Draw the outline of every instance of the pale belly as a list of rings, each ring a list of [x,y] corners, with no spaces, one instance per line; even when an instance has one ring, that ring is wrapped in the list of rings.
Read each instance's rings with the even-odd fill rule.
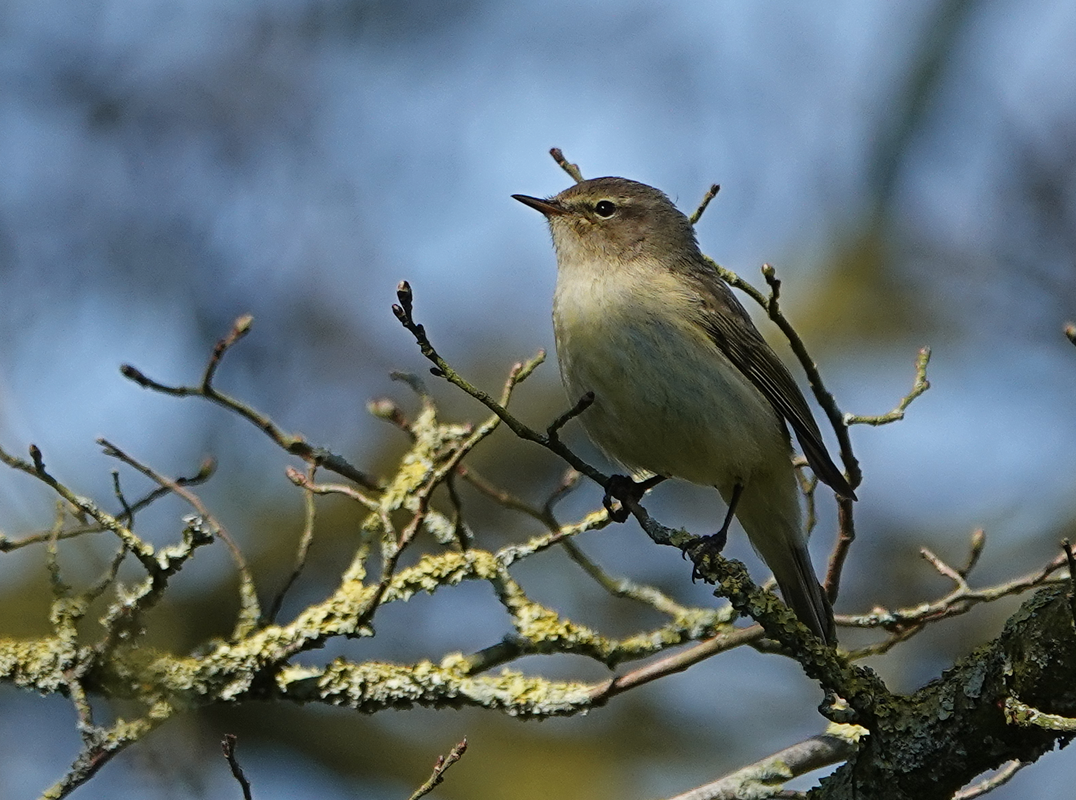
[[[687,314],[680,314],[648,297],[588,296],[576,293],[568,298],[559,287],[553,316],[563,380],[572,403],[588,391],[594,391],[596,401],[579,418],[596,444],[626,467],[684,479],[698,484],[716,486],[726,495],[734,485],[747,483],[752,475],[790,458],[789,440],[783,424],[768,401],[720,352],[703,332],[686,324]]]

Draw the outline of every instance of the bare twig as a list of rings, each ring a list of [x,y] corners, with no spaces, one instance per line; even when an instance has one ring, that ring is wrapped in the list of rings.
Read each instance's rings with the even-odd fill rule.
[[[865,416],[846,413],[843,418],[846,425],[863,424],[874,426],[879,426],[902,420],[909,405],[931,387],[927,377],[927,369],[932,351],[925,347],[919,350],[916,360],[915,375],[913,386],[909,393],[902,398],[893,410],[885,414],[874,416]]]
[[[171,493],[169,489],[158,486],[114,517],[120,524],[127,523],[129,528],[134,514],[147,507],[157,500]],[[45,543],[54,535],[52,531],[40,531],[18,539],[8,539],[0,536],[0,552],[7,552],[31,545]],[[194,486],[206,482],[216,470],[216,461],[208,457],[201,465],[198,472],[194,476],[175,478],[177,484],[184,486]],[[110,530],[100,524],[74,526],[58,532],[57,538],[61,540]]]
[[[770,291],[768,296],[733,272],[720,266],[713,258],[705,257],[707,261],[729,285],[741,290],[759,304],[782,332],[805,373],[815,398],[825,414],[838,440],[840,456],[852,488],[858,487],[862,480],[862,473],[853,451],[847,425],[833,395],[827,390],[817,367],[801,337],[780,309],[779,301],[781,283],[771,265],[764,264],[761,271]],[[852,500],[838,497],[838,539],[830,559],[825,585],[831,601],[835,601],[839,593],[840,575],[850,547],[855,538],[854,509]]]
[[[892,633],[884,640],[855,651],[853,658],[882,654],[922,631],[928,622],[965,613],[975,604],[992,601],[1011,594],[1017,594],[1046,582],[1051,574],[1061,567],[1059,562],[1048,564],[1045,568],[1016,581],[979,590],[972,589],[966,579],[978,562],[986,543],[985,532],[980,528],[972,533],[967,562],[963,568],[955,569],[942,561],[927,548],[921,548],[921,555],[932,564],[939,573],[949,578],[956,584],[956,589],[934,603],[922,604],[916,608],[898,611],[891,614],[884,612],[878,625],[869,627],[884,627]],[[855,618],[841,617],[841,624],[856,625]]]
[[[463,501],[457,489],[456,478],[458,473],[454,472],[449,474],[444,482],[453,509],[452,522],[452,529],[453,537],[461,550],[468,550],[474,544],[474,537],[464,520]]]
[[[339,494],[354,500],[370,510],[377,510],[379,506],[377,502],[364,494],[353,486],[344,484],[311,483],[309,476],[292,467],[285,468],[285,475],[292,483],[303,488],[312,493],[322,495]]]
[[[851,546],[855,539],[855,525],[852,501],[841,497],[837,502],[838,512],[838,536],[829,560],[824,586],[831,603],[835,603],[839,595],[841,575]]]
[[[862,475],[858,461],[854,456],[848,431],[834,397],[825,387],[821,374],[798,333],[780,309],[779,304],[780,281],[771,265],[764,264],[761,271],[770,289],[770,298],[763,298],[763,307],[772,321],[778,326],[788,341],[793,352],[803,368],[815,398],[829,420],[838,440],[841,458],[853,489],[861,485]],[[742,287],[747,285],[735,275],[736,282]],[[754,290],[756,295],[761,296],[760,292]]]
[[[922,557],[932,564],[939,573],[953,581],[956,584],[957,590],[965,593],[971,590],[963,574],[950,566],[943,561],[928,548],[923,547],[920,551]]]
[[[934,602],[926,602],[914,607],[892,611],[880,609],[864,615],[843,615],[838,618],[840,624],[853,627],[870,628],[883,628],[893,632],[893,639],[863,648],[850,654],[850,658],[856,659],[887,651],[892,645],[906,640],[919,631],[928,623],[966,613],[976,605],[995,601],[1003,597],[1017,595],[1045,584],[1068,579],[1054,576],[1066,563],[1065,555],[1062,554],[1038,570],[1008,581],[979,589],[971,588],[958,571],[946,566],[944,574],[957,582],[956,588]]]
[[[550,154],[559,166],[577,183],[582,182],[584,179],[578,165],[568,162],[560,148],[554,147],[550,149]]]
[[[713,183],[700,202],[695,211],[690,215],[689,219],[692,225],[696,225],[710,203],[717,195],[720,190],[720,186]]]
[[[953,795],[953,800],[973,800],[986,794],[1007,783],[1022,769],[1031,762],[1015,760],[1009,762],[989,778],[960,790]]]
[[[316,511],[313,491],[306,491],[304,495],[304,523],[291,572],[271,603],[267,615],[267,619],[270,623],[276,620],[286,596],[304,568],[314,534]],[[313,485],[317,469],[316,465],[310,465],[303,485],[304,487]]]
[[[121,373],[141,387],[176,397],[202,397],[223,407],[246,419],[260,429],[285,451],[352,480],[367,489],[376,489],[380,486],[376,480],[355,467],[342,457],[307,442],[299,435],[287,434],[267,416],[257,411],[250,406],[216,389],[212,382],[224,354],[247,334],[252,326],[253,318],[248,314],[237,319],[229,333],[216,343],[199,386],[170,386],[151,379],[134,366],[127,364],[121,365]]]
[[[549,496],[543,505],[543,513],[553,519],[554,510],[556,505],[578,486],[580,481],[583,476],[577,471],[570,467],[566,471],[560,483]]]
[[[114,533],[134,555],[150,574],[154,574],[158,569],[155,559],[155,550],[151,545],[141,539],[117,518],[98,508],[96,504],[87,498],[78,495],[46,471],[40,450],[34,445],[30,445],[32,464],[10,454],[0,448],[0,462],[12,468],[32,476],[46,484],[76,512],[94,520],[101,528]]]
[[[134,528],[134,513],[127,501],[121,487],[119,471],[113,469],[111,473],[113,486],[113,493],[122,507],[123,511],[119,518],[126,519],[129,527]]]
[[[431,791],[443,781],[445,772],[454,764],[462,758],[467,749],[467,739],[463,738],[446,756],[439,756],[434,766],[433,772],[428,780],[412,794],[409,800],[417,800]]]
[[[86,589],[83,594],[87,599],[92,600],[101,596],[105,591],[109,587],[115,582],[119,569],[126,557],[129,551],[125,544],[121,543],[119,548],[112,558],[108,568],[104,572],[100,578]]]
[[[577,470],[604,487],[608,482],[608,477],[583,461],[557,439],[540,433],[521,422],[487,393],[475,387],[462,377],[442,358],[429,341],[423,325],[413,321],[413,293],[408,281],[401,281],[397,288],[398,304],[393,306],[394,313],[403,326],[414,336],[421,352],[435,366],[430,369],[432,374],[446,379],[483,404],[495,414],[521,439],[539,444],[559,456]]]
[[[554,419],[549,425],[546,432],[548,437],[553,438],[557,438],[560,429],[570,421],[581,414],[593,404],[595,396],[591,390],[582,395],[580,399],[569,409]]]
[[[662,613],[675,617],[684,615],[688,610],[654,587],[637,583],[626,578],[616,578],[610,575],[584,553],[580,547],[571,539],[564,539],[559,543],[571,559],[586,572],[589,576],[612,596],[632,600],[643,603]]]
[[[820,768],[845,761],[856,753],[858,740],[864,732],[862,728],[850,725],[831,725],[826,733],[805,740],[734,772],[718,780],[677,796],[669,800],[738,800],[744,797],[784,797],[791,796],[775,788],[794,778]]]
[[[660,678],[686,670],[691,666],[715,655],[756,641],[765,635],[760,625],[755,624],[745,628],[736,628],[720,634],[670,656],[655,660],[637,669],[592,687],[590,691],[596,702],[603,703],[614,696],[646,684]]]
[[[395,402],[386,398],[375,399],[367,403],[367,411],[372,415],[387,421],[414,437],[410,422],[403,412]]]
[[[252,800],[251,785],[239,763],[235,754],[237,738],[234,734],[226,734],[221,743],[222,749],[233,776],[239,784],[243,794],[244,800]]]
[[[212,515],[197,495],[176,481],[161,474],[143,462],[136,459],[107,440],[100,437],[97,442],[102,448],[104,453],[121,461],[181,498],[194,508],[202,521],[209,527],[212,534],[222,540],[228,548],[240,577],[240,617],[237,623],[237,636],[248,630],[258,623],[261,613],[252,573],[243,553],[223,524]],[[212,370],[207,369],[207,380],[212,374]]]
[[[518,362],[511,368],[500,398],[500,404],[505,407],[509,404],[514,388],[532,375],[535,370],[545,362],[546,354],[544,350],[539,350],[536,355],[523,362]]]
[[[464,480],[482,494],[505,508],[522,513],[538,521],[552,531],[556,531],[558,527],[556,521],[546,510],[538,508],[494,484],[468,465],[460,464],[457,468],[457,474]]]

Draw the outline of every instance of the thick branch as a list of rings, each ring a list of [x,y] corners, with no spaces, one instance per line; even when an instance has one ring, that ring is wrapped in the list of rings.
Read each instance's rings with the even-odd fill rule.
[[[1076,713],[1076,688],[1071,679],[1076,667],[1076,635],[1064,585],[1041,589],[1008,622],[1001,636],[966,658],[935,681],[910,696],[893,699],[877,712],[877,720],[857,757],[824,781],[813,798],[876,798],[880,800],[946,800],[979,775],[1012,760],[1030,762],[1072,737],[1072,732],[1011,723],[1004,712],[1007,701],[1015,700],[1048,714],[1071,717]]]

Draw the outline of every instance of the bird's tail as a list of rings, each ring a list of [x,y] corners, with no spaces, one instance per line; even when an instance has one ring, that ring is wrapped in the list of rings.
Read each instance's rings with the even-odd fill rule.
[[[787,557],[772,561],[767,558],[767,563],[772,569],[785,602],[802,622],[817,636],[830,645],[836,644],[836,635],[832,607],[814,572],[806,546],[800,545],[791,549]]]
[[[736,515],[755,549],[773,573],[785,602],[802,622],[817,636],[828,644],[836,644],[835,624],[831,605],[815,574],[807,548],[807,539],[802,527],[798,492],[791,469],[787,476],[779,474],[766,481],[757,476],[744,487],[737,502]]]

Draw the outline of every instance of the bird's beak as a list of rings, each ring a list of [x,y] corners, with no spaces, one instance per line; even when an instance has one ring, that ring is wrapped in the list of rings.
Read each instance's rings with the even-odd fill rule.
[[[513,194],[512,197],[518,201],[528,206],[537,210],[547,217],[566,214],[567,210],[555,202],[520,194]]]

